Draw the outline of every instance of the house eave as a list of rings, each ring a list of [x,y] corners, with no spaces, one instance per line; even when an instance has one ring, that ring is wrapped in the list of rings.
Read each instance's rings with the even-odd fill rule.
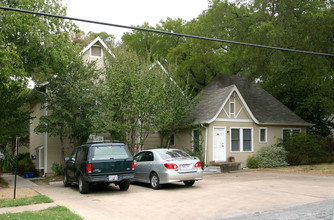
[[[257,123],[258,125],[265,126],[296,126],[309,127],[314,126],[314,124],[308,123],[283,123],[285,122],[279,123],[266,122],[264,123]]]

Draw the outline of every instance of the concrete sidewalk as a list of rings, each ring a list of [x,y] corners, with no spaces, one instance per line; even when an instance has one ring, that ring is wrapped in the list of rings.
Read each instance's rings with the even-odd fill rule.
[[[37,211],[57,206],[57,204],[53,202],[52,203],[48,203],[36,204],[22,206],[14,207],[8,207],[0,208],[0,215],[8,213],[16,213],[28,211]],[[37,192],[37,191],[33,189],[38,186],[38,185],[32,182],[28,179],[23,178],[17,174],[16,179],[16,188],[19,190],[25,188],[29,188]],[[2,176],[2,177],[8,184],[9,188],[13,189],[14,187],[15,179],[15,175],[6,173],[5,172]]]
[[[57,206],[57,204],[53,203],[43,203],[39,204],[35,204],[23,206],[13,207],[8,207],[0,208],[0,215],[8,213],[18,213],[28,211],[38,211],[43,210],[48,208]]]
[[[28,179],[22,178],[21,176],[17,175],[16,178],[16,186],[17,188],[32,187],[37,186],[36,184],[32,182]],[[14,188],[15,179],[15,175],[14,174],[4,173],[2,176],[2,177],[8,184],[9,188]]]

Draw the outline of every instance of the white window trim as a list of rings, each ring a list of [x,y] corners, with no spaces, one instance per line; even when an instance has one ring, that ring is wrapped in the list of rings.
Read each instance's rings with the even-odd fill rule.
[[[290,135],[292,135],[293,131],[294,130],[298,130],[300,134],[301,132],[301,128],[282,128],[282,133],[281,136],[283,141],[283,138],[284,130],[289,130],[290,131]]]
[[[91,46],[90,51],[90,57],[101,58],[103,57],[103,49],[100,45],[96,44],[95,44]],[[101,50],[101,56],[96,56],[92,55],[92,47],[99,47]]]
[[[253,135],[254,137],[253,127],[230,127],[230,152],[233,153],[238,153],[245,152],[249,153],[254,152],[254,139]],[[243,130],[245,129],[250,129],[251,131],[251,139],[252,137],[251,144],[251,151],[244,151],[243,148]],[[239,135],[240,147],[240,151],[232,151],[232,129],[238,129],[240,130]],[[241,131],[242,129],[242,133]]]
[[[236,118],[236,112],[235,114],[236,110],[235,98],[235,94],[233,93],[229,100],[229,118]],[[232,114],[231,110],[231,104],[233,105],[234,111]]]
[[[268,131],[267,127],[260,127],[259,130],[259,143],[267,143],[268,141],[268,137],[267,139],[268,135]],[[261,130],[264,129],[265,131],[265,140],[263,141],[261,141]]]
[[[42,146],[38,148],[39,153],[38,157],[39,155],[38,161],[39,159],[38,169],[44,169],[44,163],[41,163],[41,151],[44,150],[44,146]],[[43,156],[44,158],[44,153]],[[44,152],[45,154],[45,151]]]

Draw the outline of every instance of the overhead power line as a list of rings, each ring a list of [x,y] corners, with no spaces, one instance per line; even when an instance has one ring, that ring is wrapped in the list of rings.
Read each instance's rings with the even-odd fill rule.
[[[247,46],[277,50],[284,51],[302,53],[315,55],[328,56],[334,57],[334,54],[324,53],[309,51],[300,50],[285,48],[269,46],[249,43],[241,42],[226,40],[211,38],[193,35],[184,34],[180,33],[175,33],[157,30],[123,25],[109,23],[103,22],[84,19],[77,18],[65,16],[56,15],[45,13],[26,10],[0,6],[0,9],[4,10],[30,14],[43,16],[57,18],[83,22],[96,24],[116,27],[135,30],[150,32],[161,34],[169,35],[188,38],[189,38],[212,41],[224,43],[240,45]]]

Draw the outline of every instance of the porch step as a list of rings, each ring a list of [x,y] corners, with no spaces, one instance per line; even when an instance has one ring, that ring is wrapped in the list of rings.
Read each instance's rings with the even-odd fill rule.
[[[222,174],[223,173],[234,171],[240,170],[240,168],[241,162],[218,162],[211,164],[214,166],[219,166],[221,170]]]
[[[221,169],[220,166],[209,166],[204,169],[204,174],[216,174],[221,173]]]

